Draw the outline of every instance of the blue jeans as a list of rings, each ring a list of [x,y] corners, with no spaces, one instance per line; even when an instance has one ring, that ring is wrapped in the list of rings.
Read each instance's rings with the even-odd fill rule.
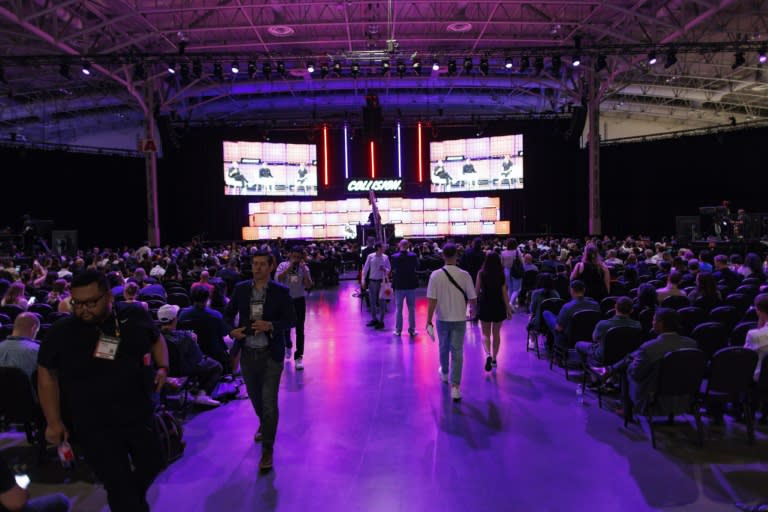
[[[60,493],[56,494],[35,498],[28,501],[22,509],[22,512],[66,512],[70,510],[70,504],[69,499],[64,495]]]
[[[278,406],[278,394],[283,367],[282,359],[279,363],[273,360],[269,349],[253,349],[243,348],[240,362],[244,381],[250,400],[259,419],[262,433],[262,445],[265,450],[271,450],[274,446],[279,415]]]
[[[414,331],[416,326],[415,321],[415,299],[416,289],[407,289],[405,290],[395,289],[396,313],[396,331],[401,332],[403,327],[403,299],[405,299],[408,310],[408,320],[409,330]]]
[[[449,366],[449,354],[451,365],[450,363],[451,374],[450,378],[451,384],[457,386],[460,384],[463,364],[463,346],[466,327],[466,321],[458,321],[454,322],[438,320],[436,325],[439,342],[439,352],[441,372],[447,375]]]
[[[372,320],[383,322],[384,314],[384,301],[380,300],[379,296],[382,280],[369,280],[368,284],[369,302]]]

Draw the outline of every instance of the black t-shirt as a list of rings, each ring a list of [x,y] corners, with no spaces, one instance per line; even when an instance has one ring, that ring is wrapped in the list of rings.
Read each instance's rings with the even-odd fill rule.
[[[120,342],[114,361],[94,357],[100,335],[115,336],[116,324],[113,314],[102,324],[88,324],[75,317],[66,318],[53,325],[40,347],[38,363],[58,375],[63,413],[66,418],[70,418],[76,430],[101,429],[106,427],[132,425],[147,421],[153,411],[152,393],[153,389],[151,368],[145,364],[145,355],[150,353],[153,344],[160,334],[148,313],[142,308],[123,308],[118,314],[120,325]]]

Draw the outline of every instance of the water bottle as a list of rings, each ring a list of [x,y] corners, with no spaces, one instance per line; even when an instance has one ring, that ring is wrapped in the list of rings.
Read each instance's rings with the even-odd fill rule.
[[[583,405],[584,403],[584,387],[582,384],[578,384],[576,390],[577,400],[578,404]]]
[[[64,469],[70,469],[74,462],[74,454],[71,445],[67,441],[63,441],[58,448],[58,452],[59,458]]]

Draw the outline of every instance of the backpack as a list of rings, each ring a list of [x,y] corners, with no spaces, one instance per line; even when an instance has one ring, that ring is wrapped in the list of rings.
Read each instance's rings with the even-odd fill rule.
[[[519,279],[523,278],[524,274],[524,270],[523,263],[519,254],[519,250],[516,250],[515,258],[514,259],[512,265],[510,269],[510,275],[512,278]]]
[[[181,425],[175,417],[165,409],[161,408],[155,412],[153,420],[153,427],[159,442],[161,452],[162,468],[165,469],[173,462],[181,458],[184,452],[185,446],[183,439],[183,429]]]

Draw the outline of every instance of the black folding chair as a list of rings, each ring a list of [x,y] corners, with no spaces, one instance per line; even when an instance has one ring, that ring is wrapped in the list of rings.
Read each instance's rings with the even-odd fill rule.
[[[19,306],[12,304],[7,304],[9,305],[0,306],[0,314],[7,315],[10,319],[11,323],[15,321],[16,317],[20,314],[24,312],[24,309]]]
[[[607,318],[609,312],[613,310],[617,301],[619,297],[617,296],[609,296],[604,298],[600,302],[600,306],[601,314],[603,318]]]
[[[669,308],[676,310],[686,307],[690,306],[690,302],[687,296],[681,295],[679,296],[669,296],[664,299],[661,304],[662,307]]]
[[[591,341],[595,325],[601,320],[601,315],[599,311],[582,310],[576,313],[571,317],[567,342],[567,346],[563,347],[555,343],[553,349],[550,353],[550,368],[551,370],[556,359],[560,361],[565,371],[565,375],[566,381],[569,377],[569,361],[568,354],[570,349],[572,349],[577,341]]]
[[[699,348],[709,359],[719,350],[727,346],[729,331],[723,323],[715,322],[706,322],[697,326],[692,332],[690,336],[697,342]]]
[[[650,396],[644,412],[650,427],[652,447],[656,449],[656,440],[653,422],[653,416],[665,416],[672,420],[677,415],[688,413],[694,415],[696,423],[698,445],[703,446],[703,436],[700,409],[700,389],[706,367],[707,357],[703,352],[697,349],[679,349],[666,354],[659,364],[657,386]],[[625,403],[625,428],[631,418],[632,405]],[[671,408],[671,404],[679,405],[685,404],[679,408]]]
[[[749,330],[757,328],[757,322],[741,322],[737,324],[731,332],[729,339],[729,345],[735,347],[743,347],[744,345],[747,333]]]
[[[191,302],[189,297],[186,293],[182,293],[170,292],[167,299],[167,304],[176,305],[182,308],[190,306]]]
[[[607,331],[604,336],[603,345],[603,355],[601,366],[610,366],[620,361],[629,354],[637,350],[642,343],[642,334],[640,329],[629,327],[614,327]],[[583,363],[583,383],[586,387],[588,374],[594,373],[591,368],[589,359]],[[604,389],[604,385],[599,385],[597,389],[599,409],[602,407],[602,397]]]
[[[730,294],[725,298],[724,305],[728,306],[732,306],[738,311],[743,314],[751,306],[755,296],[735,292]]]
[[[47,318],[47,316],[53,312],[52,306],[46,303],[36,303],[28,306],[27,311],[32,313],[36,313],[40,314],[43,318]]]
[[[19,423],[23,425],[27,441],[31,444],[38,444],[38,455],[41,462],[44,458],[46,449],[45,432],[45,419],[37,399],[36,386],[32,383],[36,381],[36,371],[32,379],[21,369],[14,367],[0,367],[0,387],[3,391],[0,395],[0,414],[6,423]]]
[[[740,311],[732,306],[723,305],[712,309],[709,314],[709,320],[715,322],[719,322],[725,325],[728,330],[732,329],[739,321],[743,315],[744,311]]]
[[[542,301],[539,309],[539,313],[536,322],[539,327],[536,330],[530,322],[527,330],[526,349],[527,353],[530,349],[531,342],[532,344],[533,342],[536,352],[537,359],[540,359],[540,354],[539,339],[541,335],[545,336],[549,335],[548,328],[543,317],[545,311],[549,311],[556,315],[557,315],[565,302],[562,298],[550,298]]]
[[[679,316],[681,328],[679,333],[688,336],[697,325],[706,322],[707,316],[705,312],[701,308],[693,306],[684,307],[677,310]]]
[[[710,365],[710,373],[704,392],[704,402],[708,405],[714,403],[720,405],[728,402],[740,403],[743,408],[745,421],[747,428],[748,441],[751,445],[754,441],[753,416],[751,410],[751,393],[754,383],[753,376],[758,360],[757,352],[743,347],[728,347],[717,351],[712,357]]]

